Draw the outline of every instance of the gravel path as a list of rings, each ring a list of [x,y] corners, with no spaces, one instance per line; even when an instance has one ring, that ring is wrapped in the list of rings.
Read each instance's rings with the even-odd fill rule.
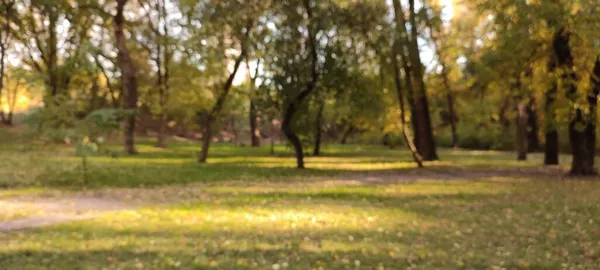
[[[10,219],[7,221],[0,221],[0,232],[5,232],[49,225],[70,221],[87,219],[99,216],[109,212],[133,209],[133,206],[114,200],[104,198],[86,197],[76,197],[72,198],[37,198],[33,199],[29,198],[20,198],[0,199],[0,209],[5,209],[2,211],[11,211],[12,208],[16,211],[23,211],[24,218]]]

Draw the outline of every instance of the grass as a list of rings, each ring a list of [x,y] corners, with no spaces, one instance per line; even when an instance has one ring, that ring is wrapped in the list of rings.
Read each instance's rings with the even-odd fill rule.
[[[307,170],[295,170],[295,161],[289,148],[279,145],[276,150],[278,155],[270,156],[268,146],[260,148],[240,147],[224,144],[217,144],[211,147],[211,152],[208,164],[199,164],[195,162],[195,156],[199,149],[198,144],[186,143],[175,143],[166,149],[155,148],[150,141],[142,141],[138,146],[140,154],[136,156],[114,156],[107,154],[95,156],[90,159],[90,184],[87,188],[155,186],[200,182],[204,183],[217,181],[232,180],[254,181],[276,179],[300,178],[314,176],[333,176],[348,173],[374,173],[408,171],[416,169],[407,151],[390,150],[380,146],[335,145],[325,147],[323,157],[306,157]],[[0,157],[4,162],[0,163],[0,188],[24,188],[29,187],[78,188],[82,186],[82,177],[81,162],[73,153],[73,147],[65,146],[55,146],[35,151],[24,151],[14,145],[0,146]],[[514,161],[514,153],[497,152],[440,150],[442,160],[428,163],[427,170],[486,169],[499,166],[530,167],[539,164],[541,157],[538,153],[532,156],[532,162],[526,163]],[[108,150],[119,151],[118,146],[111,146]]]
[[[66,194],[91,194],[147,202],[142,209],[116,212],[92,219],[18,232],[0,234],[0,269],[352,269],[600,269],[600,196],[600,180],[565,180],[549,174],[476,174],[472,171],[539,169],[540,156],[534,155],[530,162],[516,163],[513,153],[442,150],[442,161],[429,163],[425,172],[415,170],[407,152],[371,146],[331,146],[325,149],[327,156],[307,158],[307,166],[312,169],[301,171],[293,169],[294,161],[283,147],[276,149],[282,156],[270,157],[266,148],[256,149],[216,145],[208,165],[194,164],[195,145],[180,144],[166,150],[153,149],[149,144],[141,146],[141,156],[113,159],[107,155],[92,158],[93,186],[88,191],[65,191]],[[20,178],[5,178],[5,185],[12,187],[0,192],[0,196],[39,196],[40,190],[69,190],[80,185],[76,171],[77,161],[61,150],[52,155],[4,151],[3,155],[15,154],[18,158],[13,168],[26,168],[29,158],[42,168],[46,162],[61,164],[43,170],[26,173]],[[366,181],[366,176],[386,176],[378,183]],[[452,173],[455,177],[444,179],[438,175]],[[418,178],[405,177],[410,174],[423,176]]]

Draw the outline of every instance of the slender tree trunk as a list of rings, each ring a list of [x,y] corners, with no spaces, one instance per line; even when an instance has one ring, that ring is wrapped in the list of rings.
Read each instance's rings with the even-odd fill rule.
[[[275,155],[275,127],[274,122],[273,124],[274,119],[270,119],[270,153],[271,155]]]
[[[325,104],[321,100],[317,114],[317,116],[315,126],[315,143],[313,153],[314,156],[319,156],[320,154],[320,148],[322,137],[322,129],[323,113]]]
[[[394,76],[399,104],[400,108],[400,114],[402,129],[403,138],[405,143],[409,149],[415,162],[419,167],[423,167],[423,161],[422,157],[415,146],[412,141],[409,137],[409,133],[408,126],[406,123],[404,103],[404,95],[402,89],[402,84],[400,76],[400,71],[397,58],[397,54],[396,43],[394,43],[392,53],[392,62],[394,70]]]
[[[208,114],[204,114],[203,117],[204,119],[202,127],[202,148],[199,156],[198,157],[198,162],[201,163],[206,163],[208,155],[210,145],[212,138],[212,127],[213,121],[212,117]]]
[[[529,102],[527,106],[527,113],[528,119],[527,130],[528,152],[532,153],[537,152],[540,148],[539,144],[538,131],[538,120],[536,108],[537,107],[535,97],[531,94]]]
[[[517,134],[516,138],[517,146],[517,160],[527,160],[527,149],[528,151],[527,142],[527,127],[528,121],[527,110],[527,106],[524,104],[518,104],[517,107],[516,130]]]
[[[317,83],[318,77],[317,65],[318,63],[316,34],[315,34],[311,22],[313,18],[312,11],[309,0],[304,0],[303,2],[309,22],[307,26],[308,32],[308,38],[306,42],[306,47],[310,50],[311,70],[311,78],[304,90],[290,101],[288,105],[285,109],[282,124],[282,130],[294,148],[297,162],[297,168],[302,169],[304,168],[304,157],[303,148],[300,140],[292,128],[292,123],[293,117],[296,112],[297,108],[304,100],[315,88]]]
[[[130,114],[125,117],[124,138],[125,136],[124,144],[125,152],[129,154],[136,154],[135,143],[135,132],[136,114],[138,98],[137,87],[137,81],[135,72],[135,68],[131,59],[129,53],[126,43],[124,32],[125,23],[123,14],[124,12],[124,8],[128,0],[117,0],[117,12],[114,18],[115,37],[116,47],[118,51],[117,56],[119,66],[121,71],[124,90],[124,109],[130,111]]]

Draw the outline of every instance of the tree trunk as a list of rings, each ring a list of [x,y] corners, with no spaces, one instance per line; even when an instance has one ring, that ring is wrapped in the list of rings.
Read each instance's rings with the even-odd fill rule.
[[[313,153],[314,156],[319,156],[320,154],[320,148],[322,137],[322,128],[323,114],[324,106],[326,105],[322,101],[319,105],[319,109],[318,109],[316,121],[315,126],[315,143]]]
[[[527,159],[527,149],[528,151],[527,142],[528,144],[527,135],[527,126],[528,122],[527,107],[525,104],[519,104],[517,107],[516,130],[517,134],[516,138],[517,148],[517,160],[522,161]]]
[[[275,130],[274,119],[270,119],[270,153],[271,155],[275,155]]]
[[[423,159],[415,146],[412,141],[409,137],[409,131],[406,122],[405,118],[404,97],[402,89],[402,83],[400,77],[400,71],[397,58],[397,54],[396,43],[394,43],[392,53],[392,62],[394,70],[394,76],[399,104],[400,108],[400,114],[402,129],[403,138],[405,143],[409,149],[415,162],[419,167],[423,167]]]
[[[300,139],[292,129],[291,124],[292,118],[296,111],[295,104],[289,104],[285,111],[284,116],[282,123],[282,130],[287,138],[294,149],[296,157],[297,164],[297,168],[302,169],[304,168],[304,162],[303,157],[304,159],[303,148]]]
[[[340,143],[342,144],[346,144],[349,137],[354,131],[355,130],[353,126],[351,125],[344,133],[342,136]]]
[[[159,122],[159,127],[157,137],[157,144],[156,146],[160,148],[165,148],[166,146],[166,135],[167,121],[167,117],[166,113],[162,112],[161,111]]]
[[[122,76],[122,82],[124,89],[124,109],[129,111],[130,114],[126,116],[124,121],[125,125],[124,130],[124,148],[126,153],[131,154],[136,154],[134,132],[135,134],[136,111],[138,99],[137,86],[137,81],[135,72],[135,68],[129,54],[129,51],[127,47],[124,32],[124,27],[125,23],[123,14],[125,5],[129,0],[117,0],[117,12],[114,18],[115,37],[116,45],[118,52],[117,57]]]
[[[545,142],[546,140],[545,146],[544,165],[558,165],[559,163],[559,153],[558,144],[559,142],[558,137],[558,133],[556,129],[554,129],[546,131],[545,136]]]
[[[532,153],[537,152],[540,148],[539,144],[538,131],[538,121],[536,109],[536,102],[535,97],[531,94],[527,109],[528,122],[527,127],[527,138],[528,152]]]
[[[249,115],[251,143],[252,148],[253,147],[260,147],[260,139],[258,135],[258,126],[257,119],[256,106],[253,99],[251,98],[250,102]]]
[[[212,127],[213,121],[212,117],[208,114],[205,114],[203,117],[204,119],[202,127],[202,148],[199,156],[198,157],[198,162],[201,163],[206,163],[209,149],[212,138]]]

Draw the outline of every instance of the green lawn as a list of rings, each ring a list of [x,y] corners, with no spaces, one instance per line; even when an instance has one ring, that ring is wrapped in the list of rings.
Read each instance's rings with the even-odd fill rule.
[[[425,170],[416,170],[405,150],[390,150],[376,146],[328,146],[325,156],[307,159],[308,171],[293,170],[294,161],[282,146],[277,149],[282,156],[270,157],[267,148],[256,149],[219,145],[214,146],[209,164],[199,165],[194,163],[193,155],[198,145],[177,144],[166,150],[155,149],[148,144],[139,148],[143,153],[137,157],[119,157],[99,156],[92,159],[91,188],[81,191],[78,161],[62,148],[46,152],[27,153],[6,149],[1,155],[13,157],[9,165],[3,164],[1,182],[8,188],[0,192],[0,196],[42,196],[48,192],[64,194],[90,194],[141,202],[142,209],[116,212],[98,218],[17,232],[0,234],[0,269],[287,269],[552,269],[600,269],[600,182],[592,179],[566,180],[539,167],[541,155],[533,155],[530,162],[516,163],[513,153],[441,150],[442,161],[429,163]]]

